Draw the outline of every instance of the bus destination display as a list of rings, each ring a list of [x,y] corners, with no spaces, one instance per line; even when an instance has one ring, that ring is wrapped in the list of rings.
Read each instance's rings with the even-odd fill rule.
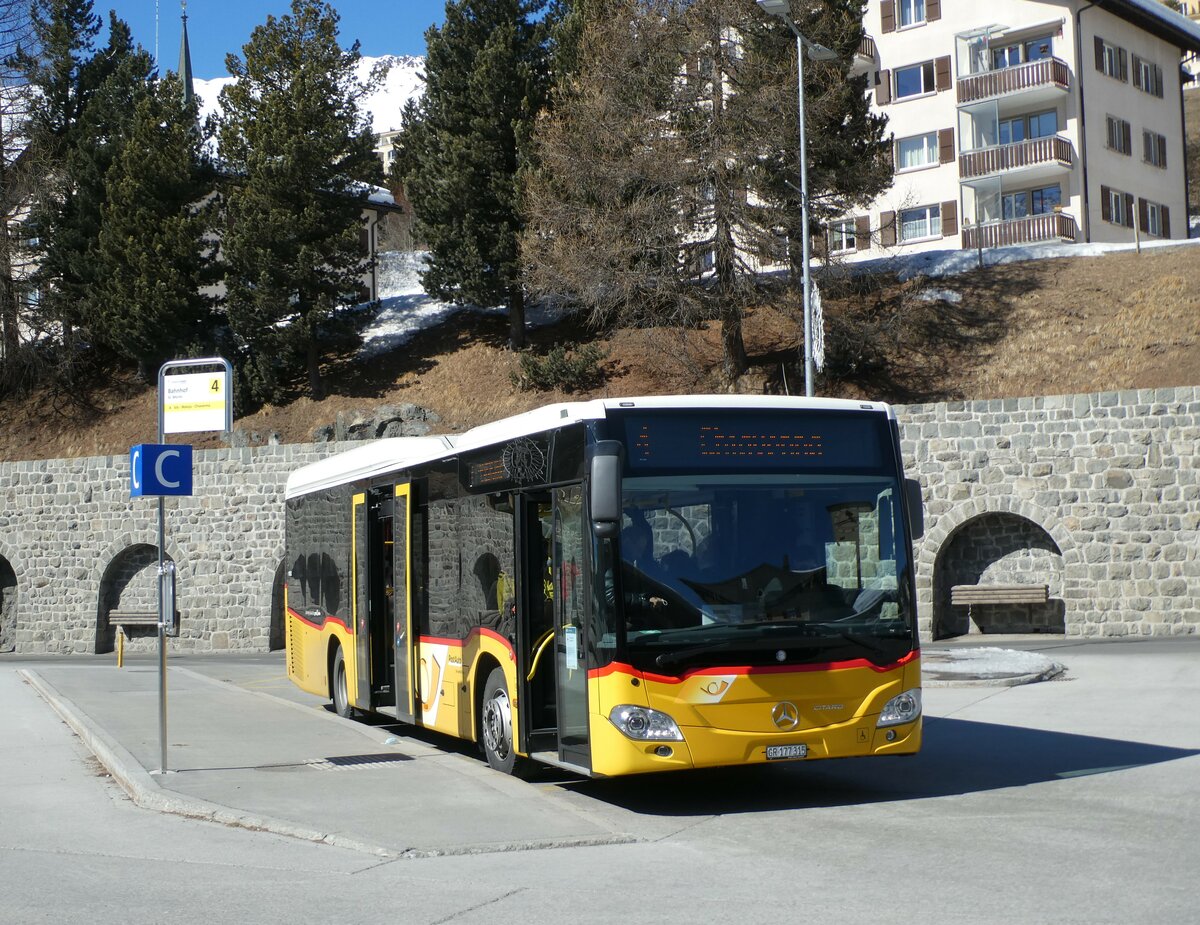
[[[627,416],[624,423],[630,470],[694,469],[707,470],[749,466],[756,469],[822,469],[832,467],[874,468],[882,464],[880,429],[886,422],[836,414],[747,412],[697,416],[642,414]]]

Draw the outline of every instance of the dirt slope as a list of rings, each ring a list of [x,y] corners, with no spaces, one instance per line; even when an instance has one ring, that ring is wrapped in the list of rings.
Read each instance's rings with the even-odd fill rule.
[[[839,378],[819,378],[818,394],[872,397],[895,401],[1006,397],[1200,384],[1200,247],[1192,245],[1144,252],[1027,262],[991,268],[941,280],[876,281],[854,294],[825,301],[831,321],[831,354],[843,370]],[[564,398],[722,390],[718,331],[619,330],[598,337],[573,322],[535,332],[535,348],[595,341],[607,351],[604,386],[587,394],[520,392],[511,383],[518,359],[504,347],[506,321],[461,315],[390,355],[364,364],[345,356],[326,365],[329,396],[319,403],[305,397],[240,419],[236,425],[260,443],[276,432],[285,443],[310,440],[313,428],[333,421],[338,413],[409,401],[440,413],[446,430],[457,430]],[[157,393],[133,382],[125,373],[79,394],[39,394],[0,402],[0,460],[127,453],[132,444],[155,440]],[[775,306],[756,309],[747,319],[745,337],[754,367],[738,388],[747,392],[802,390],[802,373],[797,364],[800,328],[794,293],[783,293]],[[214,437],[195,440],[198,447],[219,445]],[[860,351],[867,338],[876,348],[867,355]]]

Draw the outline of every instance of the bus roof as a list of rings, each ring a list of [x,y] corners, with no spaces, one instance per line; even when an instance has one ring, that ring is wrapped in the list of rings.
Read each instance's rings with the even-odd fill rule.
[[[473,428],[460,435],[379,439],[296,470],[288,479],[285,494],[287,499],[396,470],[546,431],[574,422],[605,419],[610,410],[645,409],[733,409],[870,411],[895,416],[886,403],[841,399],[751,395],[672,395],[598,399],[593,401],[556,403]]]

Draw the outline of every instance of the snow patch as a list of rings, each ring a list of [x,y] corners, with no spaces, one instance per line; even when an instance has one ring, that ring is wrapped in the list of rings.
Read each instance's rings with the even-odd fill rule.
[[[483,307],[441,301],[430,296],[424,291],[420,277],[426,266],[429,255],[425,252],[382,252],[377,255],[378,281],[380,297],[378,312],[362,329],[359,356],[365,359],[380,355],[405,345],[419,332],[442,324],[461,311],[503,316],[507,313],[504,306]],[[535,328],[559,322],[566,313],[557,305],[540,303],[526,306],[526,328]]]
[[[953,304],[958,304],[962,302],[962,295],[955,291],[947,289],[925,289],[916,296],[919,301],[930,302],[944,301]]]

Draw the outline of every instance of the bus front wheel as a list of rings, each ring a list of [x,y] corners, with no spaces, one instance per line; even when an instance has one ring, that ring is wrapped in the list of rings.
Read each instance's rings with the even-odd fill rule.
[[[514,750],[511,702],[503,669],[497,666],[489,674],[485,685],[481,713],[481,730],[483,747],[489,766],[503,773],[521,775],[524,763]]]
[[[344,656],[342,650],[339,646],[335,652],[332,669],[332,697],[334,709],[337,714],[346,718],[352,718],[354,711],[349,701],[346,670]]]

